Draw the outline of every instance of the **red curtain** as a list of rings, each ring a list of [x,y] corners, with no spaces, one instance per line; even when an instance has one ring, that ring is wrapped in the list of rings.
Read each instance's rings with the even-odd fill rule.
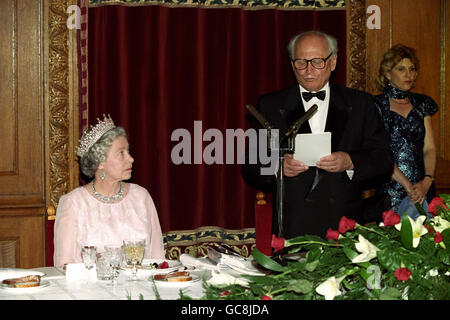
[[[241,177],[239,164],[194,164],[194,140],[202,140],[201,136],[194,137],[194,121],[201,121],[202,133],[211,128],[220,130],[224,138],[223,154],[225,162],[225,129],[248,129],[245,105],[249,103],[255,105],[260,94],[280,89],[294,83],[287,55],[286,47],[290,38],[297,33],[311,29],[318,29],[334,35],[339,41],[339,60],[335,81],[345,84],[346,30],[345,10],[328,10],[318,11],[244,10],[237,8],[214,9],[153,6],[104,6],[89,9],[88,43],[89,49],[88,65],[89,77],[89,124],[96,123],[95,119],[103,114],[111,114],[116,124],[124,127],[129,135],[131,152],[135,160],[132,182],[147,187],[155,202],[163,231],[193,229],[202,226],[218,226],[229,229],[240,229],[254,226],[254,206],[255,191],[246,185]],[[191,133],[191,164],[173,164],[171,157],[172,149],[181,141],[171,141],[171,135],[177,128],[184,128]],[[203,149],[212,142],[204,140]]]

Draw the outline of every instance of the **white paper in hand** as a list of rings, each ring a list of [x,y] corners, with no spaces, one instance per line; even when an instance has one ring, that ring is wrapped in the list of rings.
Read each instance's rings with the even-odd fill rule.
[[[316,162],[323,156],[331,154],[331,132],[323,132],[325,133],[297,134],[295,140],[295,148],[294,159],[298,160],[302,162],[308,166],[316,166]]]

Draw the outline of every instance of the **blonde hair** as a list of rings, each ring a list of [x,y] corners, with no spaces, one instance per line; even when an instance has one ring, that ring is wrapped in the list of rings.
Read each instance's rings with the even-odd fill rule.
[[[397,44],[388,50],[384,55],[380,64],[378,76],[375,81],[378,90],[383,91],[389,81],[386,77],[385,74],[389,72],[401,61],[406,58],[410,59],[414,65],[417,71],[419,71],[419,61],[416,55],[416,50],[412,48],[405,46],[401,44]]]

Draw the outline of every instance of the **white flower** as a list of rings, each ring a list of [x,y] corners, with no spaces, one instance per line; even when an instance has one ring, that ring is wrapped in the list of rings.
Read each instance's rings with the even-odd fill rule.
[[[379,249],[371,243],[361,235],[358,235],[358,238],[359,242],[355,244],[356,249],[361,253],[361,254],[352,259],[353,264],[354,263],[358,263],[367,262],[376,257],[376,253]]]
[[[432,223],[433,221],[433,226],[436,231],[442,233],[445,229],[450,228],[450,222],[446,220],[439,216],[437,216],[433,218]]]
[[[428,232],[426,228],[424,227],[423,222],[425,221],[426,217],[427,216],[421,215],[415,220],[408,216],[408,218],[410,222],[412,227],[413,239],[413,247],[415,248],[419,245],[420,239],[420,237]],[[400,231],[401,229],[401,222],[397,224],[396,223],[395,228]]]
[[[235,284],[243,286],[247,286],[248,282],[242,279],[237,278],[230,275],[230,274],[214,271],[212,271],[212,278],[211,278],[206,282],[208,283],[215,286],[220,287],[224,287],[226,286]]]
[[[430,269],[432,270],[429,270],[428,275],[432,277],[437,276],[438,274],[438,270],[434,269]]]
[[[335,296],[340,296],[341,292],[339,288],[341,281],[346,277],[344,276],[336,279],[334,276],[329,278],[318,286],[316,289],[316,292],[321,295],[325,296],[326,301],[327,300],[333,300]]]

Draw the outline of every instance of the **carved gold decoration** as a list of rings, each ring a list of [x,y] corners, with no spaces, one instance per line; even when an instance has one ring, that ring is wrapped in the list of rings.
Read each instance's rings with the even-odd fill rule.
[[[195,257],[201,257],[206,255],[208,246],[214,246],[217,244],[223,243],[229,245],[237,252],[244,256],[248,257],[253,249],[256,247],[255,242],[255,228],[247,228],[238,230],[226,229],[215,226],[206,226],[191,230],[176,230],[163,233],[165,252],[166,259],[179,259],[180,255],[185,253]]]
[[[55,220],[56,216],[56,210],[54,206],[50,205],[47,209],[47,220]]]
[[[48,5],[48,31],[46,35],[48,38],[48,134],[49,143],[48,158],[49,201],[48,205],[52,205],[56,209],[60,196],[68,192],[70,187],[69,160],[69,129],[70,125],[69,110],[69,47],[68,36],[69,30],[66,25],[67,16],[66,10],[69,5],[67,1],[59,0],[50,0],[45,3]]]
[[[365,43],[366,31],[366,0],[346,0],[348,27],[348,32],[349,36],[348,40],[348,51],[347,82],[347,86],[356,89],[366,91],[366,74],[365,70],[366,66],[366,47]]]

